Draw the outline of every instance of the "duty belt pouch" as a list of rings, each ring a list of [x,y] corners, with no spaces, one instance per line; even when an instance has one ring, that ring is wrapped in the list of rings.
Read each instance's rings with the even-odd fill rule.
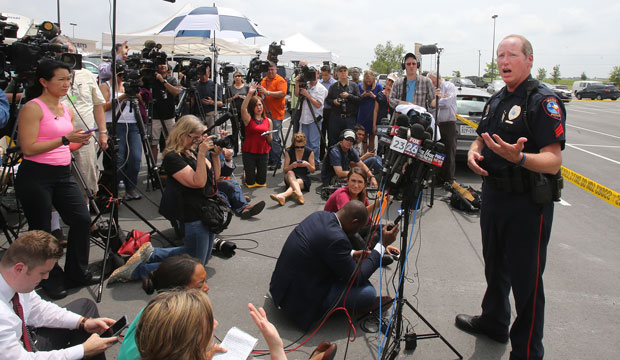
[[[561,170],[559,170],[555,175],[551,176],[552,188],[552,199],[555,203],[556,202],[560,201],[561,196],[561,192],[563,188],[564,184],[562,175],[561,174]]]
[[[531,195],[532,201],[536,204],[547,204],[553,201],[552,183],[548,177],[541,173],[535,172],[530,172],[530,181]]]

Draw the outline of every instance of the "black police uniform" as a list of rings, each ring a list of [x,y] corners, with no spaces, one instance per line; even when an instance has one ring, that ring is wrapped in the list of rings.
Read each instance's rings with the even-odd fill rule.
[[[511,313],[508,295],[512,286],[517,315],[510,331],[512,351],[509,359],[541,359],[545,351],[542,344],[545,300],[542,280],[553,217],[553,201],[541,205],[534,203],[529,179],[533,173],[500,157],[485,145],[480,153],[485,157],[480,166],[489,172],[483,183],[483,200],[481,208],[481,229],[487,288],[482,303],[480,326],[493,333],[504,336],[508,333]],[[552,91],[529,76],[512,94],[505,88],[490,98],[486,105],[477,133],[497,134],[507,143],[516,143],[520,137],[528,138],[523,153],[538,153],[542,147],[558,142],[564,150],[565,136],[565,110],[563,104]],[[533,88],[526,105],[528,83]],[[524,122],[527,115],[528,127]]]

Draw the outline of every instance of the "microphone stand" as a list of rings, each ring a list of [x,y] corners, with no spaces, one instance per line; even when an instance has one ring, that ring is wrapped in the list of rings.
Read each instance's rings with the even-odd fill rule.
[[[434,133],[433,143],[437,143],[438,133],[438,123],[439,105],[440,97],[436,93],[435,98],[436,104],[435,108],[435,112]],[[429,207],[432,207],[434,204],[435,181],[437,180],[437,176],[436,172],[434,168],[431,169],[432,175],[432,183],[431,190]],[[440,81],[440,71],[439,73],[440,65],[440,55],[444,48],[437,48],[437,59],[436,68],[437,74],[436,79],[437,85],[435,90],[439,89]]]

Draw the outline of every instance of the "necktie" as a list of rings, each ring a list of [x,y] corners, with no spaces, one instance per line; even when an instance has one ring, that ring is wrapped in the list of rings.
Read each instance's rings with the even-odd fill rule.
[[[22,323],[22,341],[25,347],[28,352],[32,352],[33,351],[24,319],[23,309],[20,303],[18,293],[14,293],[16,294],[12,297],[13,309],[20,319]]]

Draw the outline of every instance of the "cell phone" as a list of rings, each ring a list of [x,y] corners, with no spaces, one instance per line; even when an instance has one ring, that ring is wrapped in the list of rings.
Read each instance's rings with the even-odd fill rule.
[[[96,131],[99,129],[97,128],[91,128],[93,129],[89,129],[84,132],[84,134],[93,133],[91,132]]]
[[[99,336],[103,338],[114,337],[115,337],[119,335],[128,325],[128,320],[126,315],[122,317],[106,330]]]
[[[300,160],[295,161],[300,164],[303,163],[303,162],[304,161]]]

